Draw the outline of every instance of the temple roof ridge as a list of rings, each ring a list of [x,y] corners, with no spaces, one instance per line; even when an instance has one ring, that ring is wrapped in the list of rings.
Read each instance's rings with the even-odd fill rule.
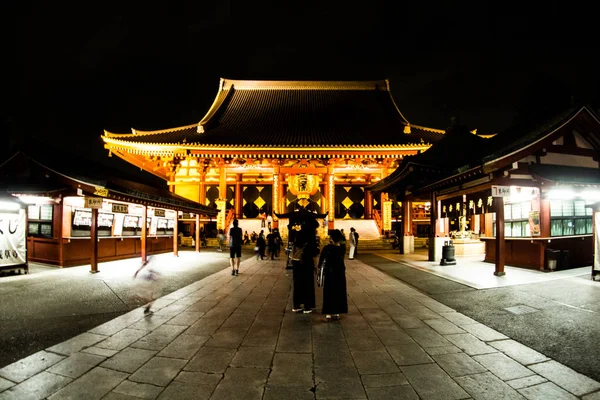
[[[389,91],[389,79],[375,80],[354,80],[350,81],[310,80],[238,80],[221,78],[220,90],[229,90],[233,88],[237,90],[376,90],[376,89]]]

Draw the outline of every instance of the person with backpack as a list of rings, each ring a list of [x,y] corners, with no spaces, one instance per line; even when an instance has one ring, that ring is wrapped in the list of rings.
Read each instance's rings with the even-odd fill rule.
[[[292,251],[293,281],[293,305],[292,312],[296,313],[303,312],[307,314],[312,312],[312,309],[316,307],[314,282],[315,268],[315,258],[318,254],[317,244],[315,240],[316,230],[318,223],[313,220],[308,220],[302,225],[301,229],[295,236]]]

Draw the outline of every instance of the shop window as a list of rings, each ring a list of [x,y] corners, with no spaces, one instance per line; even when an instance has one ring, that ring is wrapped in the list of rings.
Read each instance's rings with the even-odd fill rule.
[[[43,204],[41,205],[28,205],[28,235],[30,236],[48,238],[52,238],[53,204]]]
[[[505,228],[505,237],[527,237],[531,235],[529,220],[529,214],[531,210],[531,202],[529,201],[515,203],[505,204],[504,208]],[[494,222],[495,220],[495,213],[494,215]]]
[[[550,207],[550,214],[551,236],[562,236],[583,235],[592,233],[592,216],[593,210],[586,206],[586,200],[551,200]]]

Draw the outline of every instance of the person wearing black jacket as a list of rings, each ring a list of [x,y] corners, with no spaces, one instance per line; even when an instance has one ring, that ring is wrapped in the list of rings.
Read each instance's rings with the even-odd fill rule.
[[[312,309],[316,307],[314,282],[315,270],[315,257],[318,256],[319,252],[315,238],[318,225],[315,221],[309,220],[302,225],[301,229],[295,236],[293,253],[297,259],[292,261],[293,267],[293,306],[292,311],[298,313],[298,312],[311,313]]]
[[[342,234],[338,229],[332,231],[330,235],[331,243],[325,246],[322,250],[320,255],[318,264],[319,268],[323,268],[323,301],[322,312],[326,323],[333,319],[339,319],[340,315],[348,313],[347,295],[344,256],[344,252],[340,245]]]

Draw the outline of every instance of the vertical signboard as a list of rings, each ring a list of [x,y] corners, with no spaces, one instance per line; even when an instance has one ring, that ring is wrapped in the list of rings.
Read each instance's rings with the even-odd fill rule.
[[[17,265],[26,264],[27,260],[26,247],[26,231],[25,227],[26,219],[26,215],[25,210],[21,209],[17,212],[0,212],[0,267],[7,267]]]
[[[383,213],[382,217],[383,221],[383,230],[386,231],[390,231],[392,228],[392,207],[393,201],[388,200],[383,202]]]
[[[216,200],[215,201],[216,205],[219,210],[219,212],[217,215],[217,230],[220,229],[226,229],[225,225],[226,211],[226,200],[220,199]]]

